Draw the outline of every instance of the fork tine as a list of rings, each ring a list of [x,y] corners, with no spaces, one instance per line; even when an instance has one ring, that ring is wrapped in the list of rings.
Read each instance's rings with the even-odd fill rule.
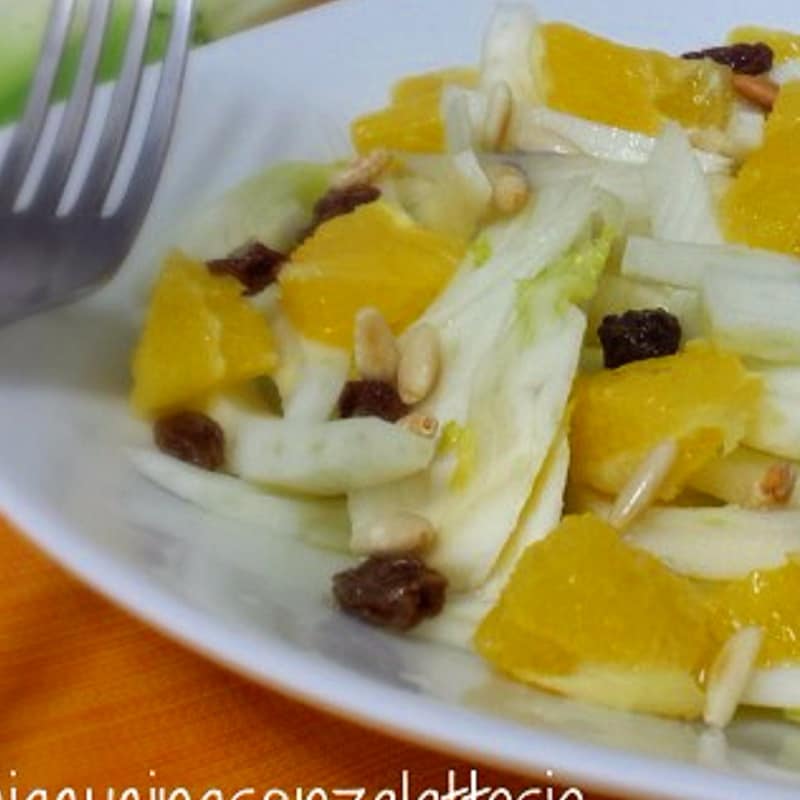
[[[48,23],[32,88],[24,115],[15,132],[0,171],[0,209],[11,210],[22,186],[39,143],[47,116],[49,103],[70,30],[76,0],[53,0]]]
[[[56,140],[45,171],[33,200],[33,206],[40,212],[54,212],[57,208],[76,156],[87,119],[94,91],[97,71],[108,21],[111,0],[93,0],[84,40],[83,50],[73,90],[60,125]]]
[[[121,72],[113,93],[111,104],[96,152],[83,187],[73,209],[83,213],[98,213],[109,190],[123,147],[136,100],[143,70],[154,4],[154,0],[136,0]]]
[[[118,208],[114,214],[129,235],[136,233],[147,211],[162,170],[172,136],[182,89],[193,24],[193,10],[194,0],[175,0],[172,23],[167,51],[162,65],[160,78],[142,146],[136,161],[130,184]]]

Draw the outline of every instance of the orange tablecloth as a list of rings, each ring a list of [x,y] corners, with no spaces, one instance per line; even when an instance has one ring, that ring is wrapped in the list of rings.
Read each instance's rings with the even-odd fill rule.
[[[47,787],[53,799],[58,788],[94,786],[96,800],[106,800],[106,788],[138,787],[142,800],[151,800],[150,789],[188,787],[197,798],[209,787],[220,787],[227,792],[252,786],[259,792],[236,800],[260,800],[265,788],[282,788],[294,800],[296,787],[333,789],[364,786],[372,794],[385,786],[399,792],[401,770],[409,770],[412,789],[445,788],[447,769],[456,769],[463,785],[471,768],[479,767],[482,786],[505,787],[515,794],[530,786],[548,786],[547,780],[524,779],[401,742],[325,714],[241,679],[162,637],[83,586],[45,558],[0,518],[0,793],[7,800],[14,786],[21,800],[31,787]],[[275,793],[269,800],[288,800]],[[584,798],[601,799],[584,791]]]

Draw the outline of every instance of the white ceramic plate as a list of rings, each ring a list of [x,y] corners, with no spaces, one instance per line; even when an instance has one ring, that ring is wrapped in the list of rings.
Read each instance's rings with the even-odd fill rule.
[[[722,736],[695,726],[606,711],[543,695],[491,676],[477,658],[442,647],[387,636],[335,614],[326,597],[335,559],[285,539],[265,539],[258,531],[213,518],[174,499],[137,477],[123,454],[124,445],[145,440],[148,432],[127,411],[128,365],[147,286],[177,218],[269,162],[292,157],[328,157],[346,146],[345,124],[356,112],[380,105],[393,78],[433,66],[475,62],[490,0],[345,0],[204,49],[192,58],[182,113],[166,173],[142,237],[117,280],[90,301],[0,330],[0,504],[40,545],[86,581],[176,638],[245,674],[327,708],[417,740],[539,774],[551,769],[556,781],[629,793],[686,799],[785,798],[800,796],[800,727],[757,718],[740,721]],[[680,50],[713,43],[733,24],[754,20],[797,28],[794,0],[769,0],[756,6],[744,0],[673,0],[661,3],[627,0],[540,0],[544,16],[567,19],[634,42]]]

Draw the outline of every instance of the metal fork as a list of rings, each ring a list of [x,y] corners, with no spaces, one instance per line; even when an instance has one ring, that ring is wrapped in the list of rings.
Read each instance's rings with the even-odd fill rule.
[[[54,85],[73,23],[76,0],[53,0],[40,58],[24,116],[14,131],[0,170],[0,324],[76,299],[98,287],[114,274],[132,246],[150,206],[166,157],[180,98],[193,21],[193,0],[174,0],[170,34],[154,99],[148,109],[141,109],[141,80],[155,0],[135,0],[121,72],[113,91],[100,136],[89,154],[89,166],[73,200],[65,210],[65,193],[81,147],[86,124],[96,98],[97,70],[114,0],[91,0],[74,84],[38,183],[30,194],[36,175],[31,169],[42,142]],[[132,147],[135,160],[131,178],[116,207],[108,208],[109,193],[120,170],[123,153]],[[133,121],[140,113],[148,115],[141,140],[135,142],[130,134]]]

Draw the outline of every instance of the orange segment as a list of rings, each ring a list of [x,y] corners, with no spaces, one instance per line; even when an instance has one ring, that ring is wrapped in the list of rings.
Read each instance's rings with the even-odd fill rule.
[[[800,593],[800,565],[791,562],[780,569],[754,572],[745,580],[727,583],[712,587],[711,601],[715,609],[715,626],[720,637],[727,637],[740,628],[749,625],[756,625],[764,628],[765,636],[758,662],[760,666],[767,667],[775,666],[788,661],[800,661],[800,609],[797,604]]]
[[[706,129],[710,128],[722,130],[728,125],[735,97],[732,82],[732,73],[728,67],[717,64],[707,59],[695,61],[672,57],[658,52],[651,52],[652,67],[656,83],[655,105],[664,116],[680,123],[688,128]]]
[[[691,61],[672,57],[656,51],[624,46],[563,23],[551,23],[542,26],[542,73],[546,90],[546,101],[552,108],[595,121],[652,135],[657,135],[667,117],[691,128],[723,128],[727,125],[734,97],[730,69],[707,60]]]
[[[557,529],[544,540],[530,546],[521,558],[498,603],[480,624],[474,641],[478,649],[493,665],[521,680],[547,688],[617,706],[690,717],[698,715],[703,701],[698,679],[717,647],[703,594],[689,580],[676,575],[655,558],[624,543],[614,529],[593,515],[565,517]]]
[[[411,152],[440,152],[444,150],[444,125],[440,111],[441,96],[445,85],[454,84],[470,87],[476,86],[478,77],[476,70],[465,68],[452,68],[407,78],[397,83],[392,90],[392,101],[390,106],[362,116],[354,120],[351,126],[351,135],[356,150],[362,154],[378,147]]]
[[[479,74],[476,69],[468,67],[453,67],[439,70],[410,76],[400,80],[391,88],[391,99],[393,104],[416,102],[420,97],[431,96],[440,97],[445,85],[457,85],[472,89],[478,85]]]
[[[723,452],[729,452],[739,443],[756,411],[760,395],[760,383],[746,372],[739,358],[696,342],[677,355],[631,363],[614,370],[606,370],[580,377],[575,384],[571,436],[572,457],[571,480],[609,494],[620,491],[649,451],[667,438],[675,438],[679,444],[678,458],[663,487],[661,497],[666,500],[673,498],[697,470]]]
[[[241,283],[229,276],[212,276],[202,263],[191,260],[179,253],[173,253],[168,258],[154,289],[144,329],[133,359],[133,404],[141,413],[152,414],[188,405],[218,389],[270,372],[277,365],[277,355],[269,328],[261,315],[242,295]]]
[[[722,201],[722,217],[726,237],[731,241],[744,243],[752,246],[800,255],[800,193],[796,190],[800,182],[800,150],[797,143],[800,135],[800,82],[793,82],[782,87],[778,100],[766,127],[764,145],[748,157]]]
[[[741,26],[731,31],[728,36],[728,43],[755,43],[762,42],[770,46],[775,56],[775,63],[779,64],[792,59],[800,58],[800,35],[790,33],[785,31],[755,26]]]
[[[518,679],[557,692],[618,707],[684,717],[698,716],[703,706],[701,684],[722,643],[743,626],[760,626],[766,633],[757,664],[765,668],[800,662],[800,612],[797,601],[800,590],[800,563],[792,561],[780,569],[754,572],[745,580],[703,584],[675,574],[661,561],[628,545],[608,523],[591,514],[566,517],[546,539],[530,546],[519,561],[497,604],[484,619],[475,634],[476,647],[494,666]]]
[[[723,220],[726,237],[731,241],[800,256],[800,198],[796,189],[800,183],[800,168],[797,140],[790,133],[778,139],[774,139],[748,158],[723,201]]]
[[[638,49],[615,44],[566,24],[554,23],[541,26],[544,49],[544,70],[547,104],[556,109],[602,123],[655,134],[661,126],[661,116],[651,101],[651,88],[644,73],[646,60]]]
[[[465,253],[465,244],[457,239],[427,230],[413,223],[406,215],[381,201],[360,206],[352,213],[335,218],[325,223],[293,253],[291,263],[282,270],[280,278],[283,307],[296,328],[306,336],[336,346],[349,347],[352,342],[353,321],[358,308],[370,306],[378,307],[395,332],[399,333],[418,317],[448,282]]]
[[[794,81],[786,84],[781,88],[777,103],[768,117],[765,129],[765,141],[776,141],[778,137],[787,132],[796,133],[800,128],[800,81]]]

